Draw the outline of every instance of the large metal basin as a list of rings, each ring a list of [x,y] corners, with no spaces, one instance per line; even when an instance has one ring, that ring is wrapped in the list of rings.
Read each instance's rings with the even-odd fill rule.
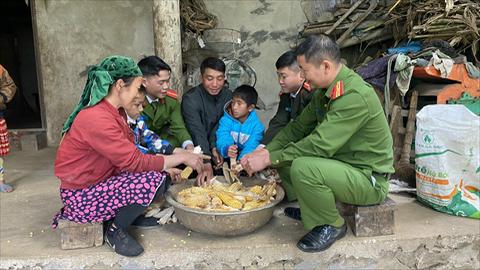
[[[171,186],[166,195],[166,200],[174,207],[177,218],[187,228],[197,232],[223,236],[229,236],[246,234],[252,232],[266,224],[271,218],[273,214],[274,206],[283,200],[284,194],[283,188],[277,185],[276,190],[277,193],[274,201],[265,206],[245,211],[225,212],[213,212],[189,208],[179,203],[175,200],[176,196],[180,191],[193,185],[194,179],[183,184],[179,184]],[[241,180],[244,185],[248,187],[257,184],[265,184],[265,181],[259,179],[243,178]],[[221,176],[216,178],[221,180]]]

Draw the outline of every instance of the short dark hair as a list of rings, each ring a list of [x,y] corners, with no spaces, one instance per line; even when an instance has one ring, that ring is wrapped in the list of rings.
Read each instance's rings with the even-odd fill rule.
[[[318,64],[322,61],[328,59],[337,63],[339,63],[341,58],[340,49],[339,45],[333,40],[329,37],[325,35],[312,35],[305,40],[296,48],[295,52],[296,56],[304,55],[307,62],[315,61],[315,64]]]
[[[288,67],[293,70],[298,70],[299,68],[296,58],[296,56],[294,52],[292,51],[288,51],[284,53],[283,53],[277,60],[275,64],[277,70],[285,67]]]
[[[146,93],[146,89],[144,85],[142,84],[141,84],[139,89],[138,92],[142,94],[146,95],[147,91]]]
[[[220,72],[225,73],[226,68],[225,64],[221,59],[214,57],[209,57],[205,59],[201,62],[200,69],[202,76],[204,73],[205,69],[209,68]]]
[[[256,105],[258,98],[258,94],[255,88],[251,86],[247,85],[241,85],[235,89],[232,95],[232,97],[237,97],[243,100],[247,103],[248,106],[254,104],[252,105]]]
[[[162,70],[166,70],[170,72],[171,72],[171,69],[169,65],[160,58],[158,56],[152,55],[154,56],[147,56],[142,59],[138,62],[138,65],[144,76],[154,75],[158,75],[158,73]]]

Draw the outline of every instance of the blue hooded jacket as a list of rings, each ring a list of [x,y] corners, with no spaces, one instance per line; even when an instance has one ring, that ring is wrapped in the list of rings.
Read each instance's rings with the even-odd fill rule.
[[[228,157],[228,147],[236,143],[239,152],[238,159],[242,158],[245,155],[255,150],[263,138],[264,128],[257,115],[255,110],[252,110],[244,123],[242,123],[229,114],[227,110],[232,102],[230,101],[224,106],[224,114],[220,120],[218,129],[216,133],[217,137],[216,146],[220,153],[224,158]]]

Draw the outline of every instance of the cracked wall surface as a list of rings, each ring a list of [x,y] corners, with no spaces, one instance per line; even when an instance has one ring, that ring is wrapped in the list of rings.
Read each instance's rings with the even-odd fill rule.
[[[92,0],[86,1],[64,0],[39,0],[34,2],[33,11],[37,27],[37,39],[38,63],[42,75],[39,81],[42,87],[48,140],[49,145],[56,145],[60,139],[60,132],[64,122],[80,98],[86,79],[86,72],[89,66],[95,64],[108,55],[117,54],[126,55],[138,60],[143,54],[153,54],[153,25],[151,0],[134,0],[114,1]]]
[[[279,56],[286,51],[289,50],[291,45],[296,43],[298,32],[302,25],[306,22],[306,18],[300,6],[300,0],[285,1],[271,0],[246,0],[242,1],[220,0],[205,0],[208,10],[218,17],[218,28],[228,28],[237,30],[241,32],[241,43],[238,50],[234,53],[235,57],[247,62],[257,73],[257,79],[256,88],[261,98],[266,106],[266,111],[259,111],[258,114],[266,128],[269,120],[275,113],[279,100],[278,94],[280,89],[277,81],[275,63]]]
[[[35,0],[34,11],[37,26],[39,63],[41,74],[39,81],[42,88],[48,141],[49,145],[56,145],[60,140],[60,132],[65,120],[78,101],[86,80],[85,75],[89,65],[97,63],[103,58],[112,54],[120,54],[130,56],[137,60],[143,55],[154,54],[152,4],[152,0],[134,0],[114,1],[90,0],[86,6],[82,1],[68,0]],[[274,64],[278,57],[289,48],[290,44],[295,43],[299,28],[306,20],[300,6],[300,1],[245,0],[241,1],[223,0],[205,0],[208,9],[219,18],[218,28],[231,28],[241,31],[242,43],[235,56],[246,62],[255,69],[257,76],[256,87],[268,110],[258,113],[265,126],[276,111],[279,89]]]

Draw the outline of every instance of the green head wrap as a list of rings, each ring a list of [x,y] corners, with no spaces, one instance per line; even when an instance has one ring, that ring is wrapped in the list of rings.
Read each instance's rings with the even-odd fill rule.
[[[88,72],[88,78],[79,103],[67,119],[62,130],[62,134],[66,133],[71,126],[75,118],[82,109],[95,105],[103,99],[108,93],[110,86],[120,78],[129,77],[135,77],[142,76],[142,73],[134,60],[128,57],[120,56],[109,56],[102,61],[101,63],[90,68]]]

